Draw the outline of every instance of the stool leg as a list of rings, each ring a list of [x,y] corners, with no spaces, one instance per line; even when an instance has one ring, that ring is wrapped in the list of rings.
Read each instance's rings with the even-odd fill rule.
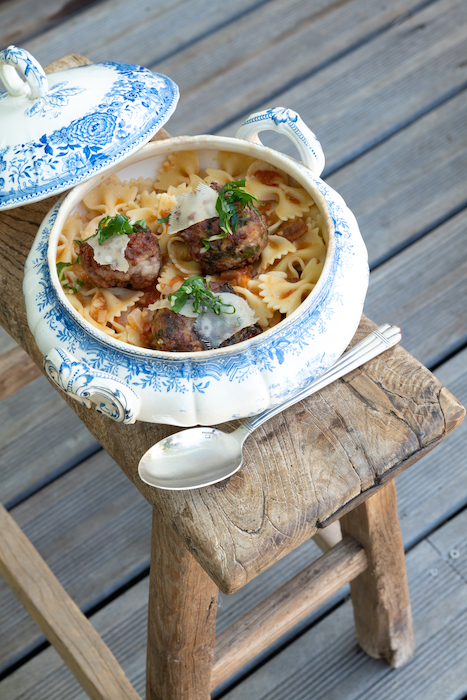
[[[181,542],[172,529],[165,524],[154,509],[153,516],[150,573],[147,667],[147,700],[208,700],[210,696],[210,682],[215,634],[218,588]]]
[[[395,483],[391,481],[383,489],[340,519],[343,535],[349,534],[362,544],[366,551],[369,563],[367,569],[350,583],[357,637],[360,645],[364,651],[374,658],[384,657],[395,669],[402,665],[412,656],[414,649],[413,631],[411,609],[406,575],[404,551],[397,511]]]

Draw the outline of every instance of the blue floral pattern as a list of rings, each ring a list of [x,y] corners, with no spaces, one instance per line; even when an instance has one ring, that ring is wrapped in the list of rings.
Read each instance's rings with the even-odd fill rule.
[[[63,191],[122,160],[143,145],[165,122],[172,113],[178,100],[178,88],[170,79],[138,66],[116,63],[105,63],[100,65],[115,74],[113,86],[87,114],[73,121],[67,126],[42,135],[35,140],[3,148],[0,152],[0,170],[3,184],[0,193],[0,209],[34,201]],[[78,95],[79,88],[66,87],[66,81],[62,81],[35,102],[28,112],[31,118],[39,119],[53,110],[67,104],[71,97]]]
[[[46,253],[50,231],[60,207],[60,201],[50,212],[26,262],[25,285],[30,274],[40,280],[34,299],[26,294],[28,318],[39,311],[42,322],[54,331],[56,343],[96,370],[108,373],[127,383],[136,392],[150,390],[154,400],[161,401],[164,395],[176,393],[182,396],[209,395],[219,382],[236,384],[252,382],[261,372],[268,377],[268,388],[273,406],[292,393],[302,389],[312,380],[328,368],[344,348],[333,349],[317,355],[313,348],[317,338],[328,331],[330,322],[336,324],[339,318],[339,309],[344,303],[342,289],[349,289],[346,277],[352,268],[360,286],[361,307],[355,309],[358,316],[363,304],[368,274],[363,244],[353,217],[337,193],[303,167],[304,171],[325,198],[335,229],[335,244],[329,260],[330,270],[325,280],[316,286],[319,291],[312,304],[304,303],[295,315],[276,326],[264,336],[260,335],[250,341],[247,350],[233,346],[220,357],[210,353],[198,358],[174,358],[167,354],[158,353],[150,354],[106,337],[79,317],[58,294],[51,280]],[[294,369],[293,377],[289,374],[291,365]]]
[[[73,87],[65,88],[69,81],[63,81],[53,86],[43,97],[38,98],[30,109],[26,113],[30,118],[39,113],[44,117],[50,112],[53,112],[53,115],[56,119],[60,113],[60,108],[68,105],[71,97],[85,91],[85,88]]]

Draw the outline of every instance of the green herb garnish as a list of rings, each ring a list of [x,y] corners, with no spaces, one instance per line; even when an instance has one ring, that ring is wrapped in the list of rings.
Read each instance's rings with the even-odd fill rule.
[[[58,277],[60,281],[64,281],[65,280],[65,276],[64,272],[65,268],[69,267],[75,264],[76,263],[74,263],[61,262],[56,264],[57,271]],[[78,263],[79,261],[79,256],[77,261]]]
[[[69,285],[66,283],[65,272],[64,272],[66,268],[74,265],[80,262],[80,257],[78,256],[77,260],[73,263],[60,262],[56,264],[57,272],[60,282],[64,282],[61,287],[65,290],[70,290],[66,293],[76,294],[79,288],[83,286],[83,282],[77,278],[74,285]]]
[[[219,215],[219,222],[222,233],[203,240],[201,241],[206,249],[210,249],[210,242],[215,240],[222,239],[231,234],[235,233],[239,220],[236,204],[238,204],[243,208],[248,207],[260,213],[258,209],[253,205],[253,201],[260,201],[254,195],[241,188],[245,186],[245,180],[227,182],[219,192],[215,207]]]
[[[195,313],[204,313],[203,306],[209,307],[218,315],[221,313],[231,314],[235,313],[235,307],[230,304],[226,304],[221,300],[219,296],[215,296],[209,289],[209,282],[200,276],[193,276],[184,281],[178,291],[173,293],[168,296],[171,308],[175,313],[179,313],[187,301],[191,297],[193,301],[193,309]],[[227,311],[229,307],[233,311]],[[204,286],[206,281],[207,288]]]
[[[166,216],[167,217],[157,219],[157,223],[159,224],[168,223],[170,216],[170,214]]]
[[[107,216],[100,220],[96,232],[82,241],[76,241],[78,244],[84,242],[98,235],[98,244],[101,245],[115,234],[121,235],[126,234],[128,235],[134,232],[135,226],[141,226],[146,232],[147,228],[146,220],[139,220],[132,224],[131,225],[129,218],[122,214],[119,214],[111,217]]]
[[[77,279],[74,285],[69,286],[71,285],[65,284],[63,285],[63,289],[68,290],[67,294],[76,294],[81,287],[82,287],[84,283],[81,280]]]

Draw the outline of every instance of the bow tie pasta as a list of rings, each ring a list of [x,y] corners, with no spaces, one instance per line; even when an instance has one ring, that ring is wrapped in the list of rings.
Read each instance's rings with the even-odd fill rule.
[[[240,342],[269,329],[293,312],[313,290],[322,272],[327,250],[323,219],[311,195],[288,175],[270,164],[241,154],[219,152],[215,167],[202,169],[197,151],[184,151],[169,155],[154,179],[142,178],[122,182],[115,174],[97,186],[83,199],[78,212],[69,216],[62,229],[57,246],[57,271],[62,288],[72,306],[93,326],[114,339],[144,348],[180,352],[207,350]],[[195,196],[201,185],[211,187],[212,210],[207,220],[196,216]],[[170,232],[170,217],[184,201],[188,223],[183,230]],[[224,323],[221,333],[215,323]]]

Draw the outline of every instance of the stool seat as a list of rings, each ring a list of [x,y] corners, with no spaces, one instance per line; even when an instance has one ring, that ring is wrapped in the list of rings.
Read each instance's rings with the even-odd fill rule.
[[[367,498],[437,444],[457,423],[463,414],[463,408],[430,372],[401,347],[395,347],[266,423],[247,439],[244,448],[244,466],[237,474],[216,485],[192,491],[158,492],[154,504],[166,522],[170,522],[184,543],[224,593],[234,592],[327,525]],[[364,317],[351,344],[356,343],[377,326]],[[235,424],[219,426],[228,432]]]

